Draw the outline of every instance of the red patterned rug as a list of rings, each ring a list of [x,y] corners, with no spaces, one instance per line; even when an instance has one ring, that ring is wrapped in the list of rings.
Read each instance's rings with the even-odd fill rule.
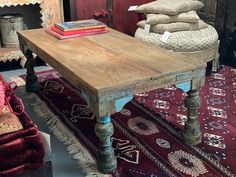
[[[137,95],[131,102],[126,105],[122,112],[112,116],[115,132],[112,138],[115,151],[118,161],[118,169],[112,176],[129,177],[150,177],[181,176],[194,177],[201,176],[206,177],[231,176],[235,176],[236,172],[236,74],[236,70],[224,65],[219,72],[207,76],[205,86],[201,89],[202,106],[199,112],[199,119],[203,136],[203,142],[197,146],[187,146],[180,141],[180,132],[183,128],[186,117],[186,109],[183,102],[185,93],[175,87],[171,87],[155,90]],[[37,73],[41,88],[39,95],[47,104],[55,114],[48,113],[46,104],[38,99],[34,99],[35,111],[47,121],[49,127],[64,144],[68,146],[68,151],[72,154],[74,158],[79,160],[86,174],[99,176],[93,164],[98,145],[98,139],[94,133],[95,115],[89,111],[85,102],[79,93],[54,70]]]

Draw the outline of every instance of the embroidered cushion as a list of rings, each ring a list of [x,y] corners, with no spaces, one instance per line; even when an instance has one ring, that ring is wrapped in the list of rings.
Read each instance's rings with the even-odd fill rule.
[[[23,129],[23,127],[19,119],[15,114],[8,112],[9,113],[4,113],[0,114],[0,135],[3,135],[4,134],[13,132]]]
[[[193,9],[192,11],[186,12],[181,13],[173,16],[169,15],[161,14],[147,14],[147,21],[146,19],[147,24],[153,25],[160,24],[164,24],[174,22],[184,22],[195,23],[199,20],[199,16],[197,14]]]
[[[157,0],[152,2],[138,6],[135,10],[136,12],[145,13],[155,13],[162,14],[175,15],[182,12],[185,12],[193,10],[197,10],[203,7],[205,5],[201,2],[196,0]]]
[[[192,23],[180,22],[176,22],[165,24],[159,24],[152,26],[151,25],[150,31],[153,32],[162,34],[163,33],[166,31],[172,32],[183,31],[190,31],[203,29],[207,27],[207,24],[201,20],[200,20],[196,23]],[[145,20],[138,22],[138,24],[137,24],[140,28],[144,28],[146,23],[146,21]]]

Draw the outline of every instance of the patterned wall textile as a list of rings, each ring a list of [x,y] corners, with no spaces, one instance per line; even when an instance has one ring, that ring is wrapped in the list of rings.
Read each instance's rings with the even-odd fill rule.
[[[113,114],[112,119],[115,131],[112,139],[118,161],[118,169],[112,176],[129,177],[150,177],[181,176],[192,177],[203,176],[201,177],[235,176],[236,172],[236,118],[235,106],[236,102],[236,70],[225,66],[217,73],[213,73],[206,78],[206,85],[201,89],[202,105],[199,114],[200,121],[203,134],[203,142],[197,146],[188,146],[183,144],[180,139],[180,132],[183,128],[186,117],[186,109],[182,103],[186,94],[174,87],[170,87],[139,94],[119,113]],[[98,145],[98,139],[94,132],[95,115],[89,111],[88,107],[79,93],[54,70],[37,73],[41,88],[39,95],[62,121],[76,136],[77,140],[95,157]],[[38,114],[42,114],[47,111],[36,107]],[[53,116],[49,115],[46,122],[56,122],[48,120]],[[60,138],[67,144],[67,140]],[[73,152],[69,151],[72,154],[78,151]]]

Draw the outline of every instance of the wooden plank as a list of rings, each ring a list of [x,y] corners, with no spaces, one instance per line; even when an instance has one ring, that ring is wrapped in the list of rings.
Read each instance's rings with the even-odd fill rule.
[[[129,58],[132,62],[136,62],[145,66],[152,70],[159,72],[163,74],[171,71],[176,72],[179,70],[184,70],[185,66],[187,68],[194,67],[198,65],[203,62],[194,59],[190,57],[185,57],[153,45],[143,42],[139,41],[139,40],[116,31],[111,29],[111,32],[107,35],[88,37],[90,41],[92,41],[101,46],[107,49],[112,50],[118,55],[121,55]],[[168,67],[165,66],[168,62]]]
[[[104,85],[108,86],[113,87],[118,84],[122,84],[126,82],[130,82],[130,78],[133,78],[132,82],[144,79],[149,78],[155,73],[152,71],[150,71],[144,67],[132,62],[125,58],[115,54],[111,51],[107,50],[91,41],[86,38],[81,38],[78,40],[73,40],[61,41],[56,39],[42,30],[37,30],[35,31],[25,31],[19,32],[26,36],[27,44],[39,57],[43,59],[51,65],[59,70],[62,68],[62,70],[66,67],[68,71],[60,71],[63,73],[65,72],[65,75],[72,74],[72,76],[80,78],[81,82],[87,80],[85,84],[92,88],[99,89],[104,87]],[[35,36],[40,36],[40,38],[36,39]],[[128,74],[127,71],[131,71]],[[70,51],[74,51],[73,53]]]
[[[137,92],[145,88],[146,89],[155,88],[159,81],[162,85],[168,85],[160,82],[176,83],[176,75],[191,70],[204,68],[205,64],[197,60],[188,58],[142,42],[132,37],[113,30],[106,34],[67,40],[59,40],[48,34],[42,29],[37,30],[19,31],[21,42],[23,38],[27,46],[41,58],[47,62],[56,69],[69,81],[76,86],[82,85],[95,94],[113,93],[116,90],[124,89],[124,90],[132,88],[132,92]],[[170,75],[172,76],[171,80],[163,81],[159,78],[167,77]]]

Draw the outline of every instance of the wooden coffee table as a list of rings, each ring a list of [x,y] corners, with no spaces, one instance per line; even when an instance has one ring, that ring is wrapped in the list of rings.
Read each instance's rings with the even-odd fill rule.
[[[185,104],[188,110],[187,120],[185,126],[182,136],[184,142],[191,145],[197,144],[201,142],[201,136],[200,127],[198,121],[198,110],[201,104],[199,96],[199,90],[204,83],[205,71],[206,64],[193,58],[178,55],[160,48],[147,44],[136,39],[111,29],[109,33],[66,40],[59,40],[48,34],[42,29],[28,30],[19,32],[19,36],[20,46],[27,59],[26,67],[27,71],[26,90],[30,92],[39,90],[39,85],[34,70],[34,59],[32,55],[32,51],[56,70],[74,86],[80,90],[87,102],[90,108],[97,116],[97,122],[95,126],[95,131],[100,140],[99,151],[97,155],[97,165],[99,170],[104,173],[108,173],[117,168],[117,162],[112,145],[111,139],[113,128],[110,117],[114,113],[121,111],[124,105],[132,99],[135,94],[184,82],[188,82],[192,85],[185,100]]]

